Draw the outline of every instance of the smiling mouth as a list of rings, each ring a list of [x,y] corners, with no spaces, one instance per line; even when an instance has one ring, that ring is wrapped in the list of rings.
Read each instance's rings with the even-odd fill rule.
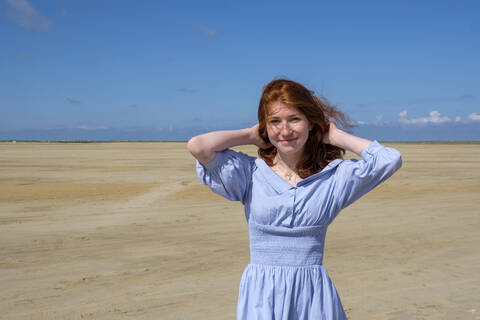
[[[285,143],[290,142],[296,140],[296,138],[291,138],[293,139],[285,139],[279,140],[280,142]]]

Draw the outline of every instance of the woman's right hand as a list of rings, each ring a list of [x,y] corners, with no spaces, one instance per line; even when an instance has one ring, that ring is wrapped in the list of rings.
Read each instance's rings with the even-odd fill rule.
[[[257,122],[257,124],[250,128],[249,127],[250,132],[250,136],[251,144],[255,145],[260,148],[262,149],[266,149],[271,147],[273,145],[270,143],[266,143],[262,138],[259,133],[259,125]]]

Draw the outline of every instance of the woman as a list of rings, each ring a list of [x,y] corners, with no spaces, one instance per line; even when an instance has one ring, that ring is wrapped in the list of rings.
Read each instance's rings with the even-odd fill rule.
[[[371,141],[351,135],[337,128],[333,119],[346,124],[344,115],[300,84],[293,81],[281,79],[270,82],[265,86],[259,103],[258,116],[259,123],[253,127],[239,130],[211,132],[194,137],[188,142],[187,148],[197,160],[197,172],[201,181],[217,193],[231,200],[240,201],[244,204],[250,237],[250,263],[245,269],[241,278],[237,309],[237,319],[347,319],[339,297],[322,262],[324,245],[327,228],[340,211],[389,177],[402,166],[401,155],[397,150],[380,145],[377,141]],[[259,147],[259,159],[229,149],[229,147],[252,144]],[[363,160],[341,160],[346,149],[361,156]]]

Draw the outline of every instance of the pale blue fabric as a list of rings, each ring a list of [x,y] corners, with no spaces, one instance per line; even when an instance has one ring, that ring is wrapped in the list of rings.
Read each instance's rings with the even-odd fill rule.
[[[214,191],[228,199],[243,202],[250,235],[250,260],[241,277],[237,308],[237,320],[304,320],[317,319],[332,320],[347,319],[337,292],[322,262],[326,231],[328,226],[343,208],[349,205],[389,177],[402,166],[401,154],[395,149],[383,146],[374,140],[361,154],[362,160],[345,160],[337,159],[328,164],[322,171],[301,181],[294,187],[277,175],[263,160],[228,149],[218,153],[211,162],[204,164],[197,162],[197,172],[200,180]]]

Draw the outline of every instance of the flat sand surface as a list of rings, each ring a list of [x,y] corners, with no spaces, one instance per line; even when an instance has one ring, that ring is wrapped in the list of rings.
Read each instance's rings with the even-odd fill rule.
[[[186,143],[0,143],[0,319],[234,319],[240,277],[249,260],[248,232],[241,204],[226,200],[212,193],[197,180],[193,158],[186,152]],[[328,230],[324,262],[337,288],[350,319],[480,319],[480,144],[437,144],[385,143],[402,151],[403,167],[392,178],[343,211]],[[239,150],[255,155],[255,148],[246,147]]]

